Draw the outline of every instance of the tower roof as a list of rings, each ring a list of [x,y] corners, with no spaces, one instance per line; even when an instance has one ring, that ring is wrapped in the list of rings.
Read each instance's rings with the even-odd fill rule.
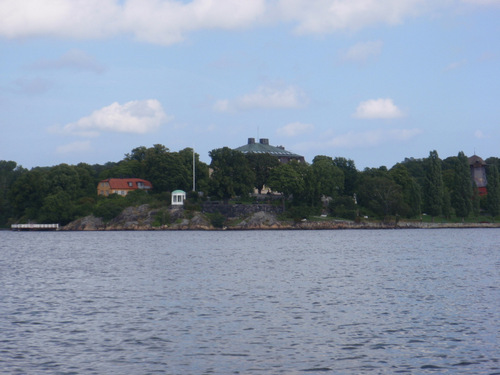
[[[468,158],[469,165],[478,167],[481,166],[486,166],[487,164],[482,158],[476,155],[472,155],[474,156]]]
[[[277,147],[269,145],[269,140],[266,138],[261,138],[258,143],[255,142],[255,138],[249,138],[247,144],[239,147],[234,150],[244,153],[257,153],[255,154],[263,153],[261,154],[267,153],[274,156],[278,157],[284,157],[292,159],[303,159],[303,156],[294,153],[286,150],[284,147],[280,146]]]

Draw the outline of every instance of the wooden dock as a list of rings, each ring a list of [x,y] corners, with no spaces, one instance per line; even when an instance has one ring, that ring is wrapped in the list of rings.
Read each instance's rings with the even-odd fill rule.
[[[59,224],[12,224],[11,226],[11,230],[16,231],[55,231],[59,230]]]

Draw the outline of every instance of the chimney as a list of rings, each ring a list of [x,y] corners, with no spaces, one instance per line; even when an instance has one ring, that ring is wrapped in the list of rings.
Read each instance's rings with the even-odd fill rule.
[[[251,144],[255,144],[255,138],[248,138],[248,144],[250,145]]]
[[[261,138],[260,140],[260,144],[267,145],[269,145],[269,139],[265,138]]]

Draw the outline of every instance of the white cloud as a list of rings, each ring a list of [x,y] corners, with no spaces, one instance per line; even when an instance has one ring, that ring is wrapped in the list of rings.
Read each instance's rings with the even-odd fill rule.
[[[131,101],[122,105],[116,102],[104,108],[95,111],[90,115],[81,119],[76,122],[65,125],[62,130],[65,133],[73,134],[83,136],[97,136],[102,131],[131,133],[142,134],[154,131],[159,128],[162,124],[169,120],[158,100],[149,99],[151,100]]]
[[[411,139],[422,132],[421,129],[402,129],[384,130],[380,129],[366,132],[350,132],[346,134],[335,137],[328,141],[328,144],[332,147],[339,147],[350,148],[372,146],[376,146],[383,143],[392,142],[398,142],[407,141]]]
[[[277,129],[277,134],[281,136],[292,137],[306,133],[311,131],[314,129],[314,125],[310,124],[306,124],[298,122],[294,122],[286,125],[284,127]]]
[[[0,5],[0,36],[11,38],[50,37],[88,39],[114,37],[120,35],[132,36],[144,42],[168,45],[184,40],[187,34],[194,31],[215,29],[230,30],[240,29],[260,25],[274,25],[282,22],[296,24],[295,31],[300,34],[317,33],[327,33],[342,30],[356,30],[380,24],[387,24],[391,25],[403,23],[406,19],[429,13],[438,7],[457,7],[457,1],[442,0],[237,0],[59,0],[1,0]],[[498,5],[500,0],[461,0],[466,3],[485,5]]]
[[[228,112],[232,109],[230,109],[230,104],[229,100],[219,100],[214,104],[213,109],[218,112]]]
[[[89,151],[91,148],[90,141],[78,141],[69,144],[57,147],[56,152],[61,154],[85,152]]]
[[[403,112],[393,103],[392,99],[381,99],[374,99],[365,101],[360,103],[357,108],[353,116],[354,117],[365,119],[391,119],[401,117],[403,116]]]
[[[378,24],[401,24],[405,18],[417,16],[425,12],[432,3],[430,0],[307,0],[279,0],[278,5],[279,11],[285,19],[297,22],[296,32],[300,34],[309,33],[324,33],[339,30],[355,30]],[[442,1],[433,1],[439,3]]]
[[[258,21],[265,11],[265,0],[241,0],[237,1],[231,0],[195,0],[185,3],[185,2],[169,0],[165,1],[155,0],[127,0],[124,6],[123,16],[125,27],[136,36],[139,40],[167,45],[183,40],[186,32],[205,29],[240,29],[250,26]]]
[[[372,147],[387,143],[392,143],[407,142],[423,132],[421,129],[415,128],[413,129],[391,129],[393,130],[379,129],[362,132],[354,132],[354,131],[338,135],[322,141],[317,142],[305,143],[296,147],[305,150],[317,150],[335,148],[350,148],[348,149]]]
[[[0,36],[11,38],[50,37],[85,39],[108,38],[123,35],[131,36],[143,42],[167,45],[183,41],[189,32],[213,29],[234,30],[261,25],[274,25],[281,22],[296,24],[295,31],[300,34],[325,33],[346,30],[357,30],[381,24],[393,25],[403,23],[406,19],[432,13],[436,8],[453,9],[459,5],[460,1],[444,0],[237,0],[45,0],[1,0],[0,5]],[[462,3],[483,6],[500,6],[500,0],[461,0]]]
[[[354,45],[347,50],[341,54],[341,60],[349,62],[364,62],[370,58],[380,55],[382,50],[383,42],[381,41],[370,41],[368,42],[361,42]]]
[[[485,137],[484,133],[480,130],[476,130],[474,134],[475,138],[480,139],[485,138]]]
[[[13,0],[2,0],[0,4],[0,35],[13,38],[57,36],[63,38],[98,38],[126,34],[135,36],[138,40],[166,45],[182,41],[186,32],[205,29],[240,29],[256,23],[266,10],[265,0],[195,0],[187,2],[175,0]]]
[[[287,109],[300,108],[306,105],[308,100],[305,94],[298,88],[294,86],[289,86],[285,87],[279,86],[261,86],[256,91],[242,96],[232,101],[227,99],[218,100],[214,105],[214,110],[222,112],[255,109]]]
[[[444,70],[447,71],[451,71],[459,68],[466,64],[466,60],[460,60],[462,61],[453,62],[446,66]]]
[[[307,100],[305,95],[302,91],[295,87],[291,86],[280,88],[261,86],[253,93],[245,95],[238,99],[238,107],[243,108],[297,108],[303,106]]]
[[[66,69],[84,70],[91,71],[97,73],[102,73],[105,68],[92,57],[88,55],[83,51],[75,49],[69,51],[65,54],[58,58],[53,60],[44,60],[37,62],[31,66],[32,68],[43,69]]]
[[[492,5],[500,5],[500,0],[462,0],[462,2],[475,5],[487,5],[485,6]]]
[[[117,1],[113,0],[2,0],[0,4],[0,35],[12,38],[21,38],[37,36],[55,36],[65,38],[93,38],[109,36],[119,31],[121,9]]]
[[[40,78],[19,78],[12,82],[13,84],[13,91],[18,93],[30,95],[38,95],[46,93],[52,87],[52,83],[44,79]]]

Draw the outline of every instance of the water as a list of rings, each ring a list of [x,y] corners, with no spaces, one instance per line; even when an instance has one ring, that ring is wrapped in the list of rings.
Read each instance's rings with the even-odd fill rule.
[[[500,374],[500,230],[492,229],[436,230],[257,231],[237,232],[0,232],[0,373],[15,374],[218,374]]]

